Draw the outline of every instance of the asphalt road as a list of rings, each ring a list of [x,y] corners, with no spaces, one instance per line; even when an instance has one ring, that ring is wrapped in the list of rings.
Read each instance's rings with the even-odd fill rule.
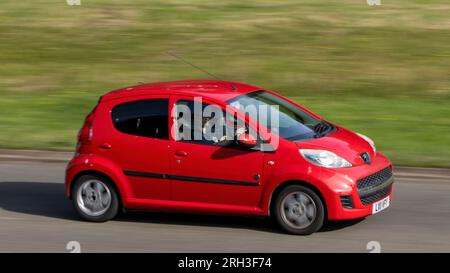
[[[321,231],[308,237],[282,234],[269,220],[252,218],[177,214],[147,213],[130,213],[106,223],[89,223],[80,221],[72,208],[71,204],[63,195],[64,164],[59,163],[15,162],[0,162],[0,252],[68,252],[66,248],[68,241],[76,241],[80,243],[82,252],[369,252],[366,248],[369,241],[378,241],[382,252],[450,252],[450,177],[448,171],[404,169],[399,172],[395,184],[395,191],[391,207],[387,210],[363,220],[331,223]]]

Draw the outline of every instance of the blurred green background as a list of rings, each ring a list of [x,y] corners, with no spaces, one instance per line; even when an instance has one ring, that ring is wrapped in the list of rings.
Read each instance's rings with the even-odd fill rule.
[[[450,2],[446,0],[382,0],[382,6],[368,6],[365,0],[306,1],[292,0],[201,1],[193,0],[130,1],[118,0],[81,0],[81,6],[68,6],[65,0],[35,0],[31,1],[1,0],[0,5],[0,148],[73,150],[77,132],[85,116],[102,94],[110,90],[139,83],[170,80],[208,78],[204,74],[167,55],[165,51],[172,51],[201,67],[223,78],[257,85],[277,91],[292,98],[329,120],[370,136],[376,141],[378,148],[394,160],[395,165],[450,167]]]

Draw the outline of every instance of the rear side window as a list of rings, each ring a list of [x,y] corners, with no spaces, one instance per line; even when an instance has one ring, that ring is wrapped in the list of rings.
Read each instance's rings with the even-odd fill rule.
[[[142,100],[125,103],[115,106],[112,110],[112,118],[115,128],[121,132],[128,134],[161,139],[168,139],[168,111],[169,99],[151,99],[149,100]]]

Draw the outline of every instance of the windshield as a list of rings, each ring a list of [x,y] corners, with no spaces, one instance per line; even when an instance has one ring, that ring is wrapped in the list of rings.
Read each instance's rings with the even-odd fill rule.
[[[257,91],[242,95],[227,101],[230,105],[244,112],[249,107],[256,107],[257,111],[256,112],[258,122],[281,137],[293,141],[297,141],[320,137],[321,137],[333,131],[334,127],[330,124],[311,115],[289,102],[279,97],[263,91]],[[278,115],[279,119],[278,123],[274,125],[271,121],[271,115]],[[267,117],[261,118],[260,111],[257,109],[263,109],[267,109]]]

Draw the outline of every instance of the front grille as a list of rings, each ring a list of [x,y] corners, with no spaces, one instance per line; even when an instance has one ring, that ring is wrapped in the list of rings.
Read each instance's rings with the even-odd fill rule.
[[[349,194],[348,196],[340,196],[341,203],[343,208],[354,208],[354,206],[352,198]]]
[[[389,167],[359,180],[357,184],[358,191],[362,204],[367,205],[388,196],[391,191],[393,180],[393,175],[390,167]]]
[[[389,195],[390,191],[391,193],[392,184],[389,184],[389,185],[380,190],[375,193],[371,195],[365,196],[367,197],[362,197],[361,200],[362,204],[367,205],[379,200]]]
[[[392,172],[390,167],[388,167],[384,169],[366,177],[359,180],[357,186],[358,190],[371,188],[376,187],[382,184],[390,178],[393,176]]]

